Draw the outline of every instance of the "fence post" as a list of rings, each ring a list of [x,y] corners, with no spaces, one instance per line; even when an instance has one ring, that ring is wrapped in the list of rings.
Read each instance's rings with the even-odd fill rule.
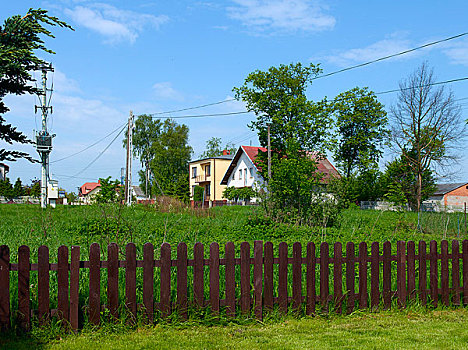
[[[263,241],[254,241],[254,263],[253,278],[255,310],[255,315],[258,320],[262,320],[263,318],[262,292],[263,278]]]
[[[418,251],[419,257],[419,261],[418,265],[419,271],[419,298],[422,305],[426,305],[427,301],[427,249],[425,241],[419,241]]]
[[[453,297],[452,301],[454,305],[460,305],[460,262],[459,241],[454,239],[452,242],[452,279]]]
[[[273,254],[273,246],[272,242],[266,242],[264,246],[264,298],[263,302],[265,309],[270,311],[273,310],[273,292],[273,263],[274,259]]]
[[[99,325],[100,321],[100,306],[101,308],[100,299],[100,248],[98,243],[94,243],[90,246],[89,255],[89,322],[94,325]]]
[[[59,318],[63,320],[69,321],[69,278],[68,247],[63,245],[58,248],[58,263],[57,280],[58,286],[57,301]]]
[[[279,274],[278,279],[279,277],[278,284],[278,302],[280,311],[286,314],[287,313],[288,303],[287,279],[288,271],[288,248],[286,242],[281,242],[279,245]]]
[[[406,254],[405,250],[406,246],[404,241],[398,241],[397,244],[397,291],[399,307],[405,307],[406,303]]]
[[[407,243],[407,277],[408,281],[407,286],[407,293],[409,300],[414,300],[415,298],[416,287],[415,272],[415,244],[412,240]]]
[[[0,286],[2,286],[0,289],[0,331],[6,330],[10,328],[10,277],[9,272],[10,253],[8,245],[0,245]]]
[[[307,244],[306,261],[307,261],[306,266],[306,288],[307,292],[306,301],[306,314],[310,315],[315,313],[316,293],[316,281],[315,270],[316,264],[315,245],[312,241]]]
[[[442,296],[441,300],[443,305],[448,306],[450,302],[449,291],[449,277],[448,254],[448,240],[442,240],[441,243],[441,292]]]
[[[196,305],[200,308],[204,307],[204,248],[202,243],[197,242],[194,247],[194,282],[193,280],[194,285],[193,289],[194,293],[194,300]]]
[[[145,309],[147,319],[148,323],[153,324],[154,314],[154,246],[150,243],[145,243],[143,250],[143,302]]]
[[[49,262],[49,248],[43,245],[39,247],[38,252],[38,316],[40,324],[45,324],[45,323],[49,316],[50,308],[50,295],[49,291],[50,287]]]
[[[368,304],[367,277],[367,258],[368,254],[367,249],[367,245],[364,241],[359,244],[359,308],[362,309],[367,308]]]
[[[463,268],[463,304],[466,305],[468,304],[468,240],[463,240],[462,244],[462,248]]]
[[[18,302],[19,322],[22,329],[26,331],[30,329],[30,251],[29,246],[23,245],[18,248]]]
[[[379,243],[374,241],[371,246],[371,308],[375,311],[379,307],[380,297],[380,261],[379,256],[380,258]]]
[[[225,246],[225,276],[226,282],[225,289],[226,307],[227,317],[235,317],[236,312],[235,307],[236,307],[235,294],[235,248],[233,242],[228,242]]]
[[[187,313],[187,290],[188,286],[187,279],[188,281],[187,270],[188,261],[187,252],[187,245],[182,242],[178,244],[177,251],[177,306],[182,319],[186,320],[188,316]]]
[[[241,282],[241,299],[240,297],[241,312],[244,314],[249,314],[251,305],[250,284],[250,246],[248,242],[242,242],[240,248],[240,264],[241,276],[240,274]]]
[[[119,262],[118,251],[119,249],[117,243],[110,243],[107,248],[108,252],[107,263],[108,261],[107,268],[108,281],[107,296],[107,302],[109,311],[112,317],[117,320],[118,316],[119,294],[119,268],[118,264]]]
[[[434,239],[430,243],[430,290],[432,302],[434,307],[437,307],[438,303],[438,264],[437,247],[437,243]]]
[[[163,319],[167,317],[171,314],[171,259],[171,246],[167,243],[163,243],[161,247],[161,269],[160,282],[161,280],[160,289],[160,307]]]
[[[301,243],[295,242],[293,245],[293,251],[292,270],[293,276],[292,283],[293,304],[292,306],[295,312],[300,312],[301,308],[302,300],[302,248]]]
[[[391,307],[391,300],[392,296],[391,287],[391,244],[388,240],[383,245],[383,293],[384,309],[389,310]]]
[[[71,249],[70,275],[70,326],[73,331],[78,331],[79,321],[79,280],[80,258],[80,246],[72,246]]]
[[[219,244],[214,242],[210,244],[209,280],[210,290],[209,289],[210,295],[210,300],[211,312],[215,315],[219,315],[220,305],[220,301],[219,303],[220,298],[219,294],[220,292],[219,279],[220,270],[219,268],[220,264],[219,251]]]
[[[320,296],[322,312],[328,313],[328,308],[329,286],[329,246],[327,242],[323,242],[320,247]]]
[[[342,312],[342,301],[343,297],[342,284],[342,245],[339,241],[334,244],[334,265],[333,269],[334,273],[334,282],[333,286],[334,294],[334,305],[336,313],[341,314]]]
[[[346,246],[346,276],[347,298],[347,313],[349,314],[353,312],[355,304],[355,247],[353,242],[348,242]]]
[[[136,302],[136,247],[134,243],[128,243],[126,246],[126,281],[125,285],[126,297],[126,305],[127,309],[130,313],[133,322],[136,322],[137,307]]]

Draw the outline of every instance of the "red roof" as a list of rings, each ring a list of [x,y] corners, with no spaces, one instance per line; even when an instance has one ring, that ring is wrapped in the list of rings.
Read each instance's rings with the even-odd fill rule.
[[[244,151],[254,164],[255,164],[254,162],[257,156],[259,151],[266,152],[267,152],[267,149],[263,147],[247,146],[241,146]]]
[[[86,195],[90,192],[96,188],[101,186],[102,185],[98,182],[87,182],[81,186],[80,189],[80,195],[82,196]]]

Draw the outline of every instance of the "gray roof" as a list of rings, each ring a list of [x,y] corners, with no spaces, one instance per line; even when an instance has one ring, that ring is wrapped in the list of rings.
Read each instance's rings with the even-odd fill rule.
[[[145,197],[145,195],[142,190],[139,186],[132,186],[133,189],[137,197]]]
[[[447,184],[438,184],[436,185],[437,187],[436,191],[434,193],[435,196],[440,195],[444,195],[456,189],[465,185],[467,185],[467,183],[449,183]]]
[[[189,163],[192,163],[205,160],[212,159],[221,159],[232,160],[234,158],[234,154],[231,154],[227,155],[222,155],[211,157],[203,158],[195,160],[190,161]]]

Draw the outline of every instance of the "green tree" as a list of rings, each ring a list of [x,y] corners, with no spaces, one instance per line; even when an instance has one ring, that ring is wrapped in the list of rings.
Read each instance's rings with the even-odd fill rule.
[[[461,142],[466,136],[466,126],[462,119],[460,107],[456,104],[453,92],[446,92],[444,87],[434,87],[433,71],[424,63],[405,80],[400,83],[400,90],[397,103],[391,109],[391,116],[393,123],[391,144],[395,151],[402,157],[402,161],[409,166],[412,175],[416,176],[415,193],[416,205],[411,207],[419,212],[424,196],[424,174],[430,174],[434,171],[445,172],[446,167],[450,167],[459,158],[456,152]]]
[[[22,183],[20,178],[17,178],[17,179],[13,187],[13,196],[16,198],[24,195],[24,191]]]
[[[111,176],[104,178],[100,178],[99,181],[101,185],[100,190],[94,197],[95,203],[116,203],[119,199],[120,185],[120,181],[116,180],[111,181]]]
[[[54,52],[47,48],[44,43],[43,36],[53,38],[53,34],[42,25],[44,24],[52,26],[66,27],[72,29],[71,27],[57,18],[48,15],[46,10],[38,9],[30,9],[25,16],[16,15],[6,19],[0,29],[0,139],[9,144],[18,143],[32,143],[25,135],[10,124],[7,124],[2,115],[8,112],[9,108],[4,104],[3,99],[7,94],[14,94],[19,95],[27,93],[32,94],[37,93],[37,89],[31,84],[33,80],[30,72],[36,69],[47,62],[36,56],[37,51],[53,54]],[[14,161],[18,158],[24,158],[30,161],[35,161],[28,153],[12,150],[0,149],[0,161],[5,160]]]
[[[40,196],[41,190],[40,180],[34,179],[33,179],[30,187],[29,188],[29,195],[35,198],[37,198]]]
[[[6,180],[0,180],[0,196],[2,196],[6,199],[9,200],[13,199],[15,197],[13,187],[8,177],[4,179]]]
[[[140,172],[140,183],[142,188],[146,190],[146,183],[148,180],[148,192],[154,195],[158,195],[162,191],[166,194],[173,192],[174,183],[177,183],[182,176],[187,176],[188,163],[191,159],[192,149],[188,144],[188,134],[189,130],[187,126],[177,124],[174,120],[168,119],[162,121],[147,115],[141,115],[136,118],[133,134],[133,147],[134,155],[138,157],[142,165],[149,170]],[[150,180],[149,173],[153,176]],[[126,145],[126,137],[123,144]],[[187,182],[187,191],[189,191]]]
[[[305,223],[311,223],[322,220],[316,216],[323,215],[315,210],[314,205],[320,205],[320,201],[316,201],[321,191],[321,175],[317,171],[317,158],[324,153],[329,144],[331,118],[327,110],[327,101],[313,102],[306,97],[306,89],[311,82],[322,70],[311,63],[308,67],[298,63],[269,68],[266,72],[258,70],[248,75],[243,85],[233,89],[236,99],[245,101],[248,111],[256,113],[257,119],[249,125],[252,130],[257,130],[261,146],[267,146],[268,126],[270,126],[272,157],[272,178],[268,179],[266,157],[265,153],[260,151],[257,161],[263,177],[268,180],[268,196],[263,201],[268,214],[278,219],[293,220],[298,220]]]
[[[384,141],[388,135],[387,125],[388,121],[384,107],[377,99],[374,93],[366,88],[357,88],[342,93],[337,96],[331,104],[331,109],[336,118],[336,125],[338,137],[338,141],[334,149],[334,159],[346,179],[350,178],[355,171],[358,174],[374,169],[378,169],[378,162],[383,153],[383,145]]]
[[[78,200],[78,196],[74,192],[70,192],[66,194],[66,197],[69,204],[76,202]]]
[[[221,138],[211,137],[206,143],[206,147],[205,151],[201,154],[200,158],[207,158],[214,157],[222,155],[224,150],[228,150],[230,154],[234,154],[238,150],[237,149],[234,144],[230,143],[227,143],[224,148],[220,147],[222,146],[222,142]]]

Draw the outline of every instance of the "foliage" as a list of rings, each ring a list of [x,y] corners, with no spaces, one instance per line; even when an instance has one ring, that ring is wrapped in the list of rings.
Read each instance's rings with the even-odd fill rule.
[[[20,178],[17,178],[17,179],[13,187],[13,195],[15,198],[20,197],[24,195],[24,191],[22,183]]]
[[[78,200],[78,196],[74,192],[70,192],[66,194],[66,197],[69,204],[76,202]]]
[[[100,189],[93,198],[96,203],[111,203],[118,202],[121,196],[119,195],[121,186],[120,181],[116,180],[112,181],[110,176],[106,178],[100,178],[99,181],[100,185]]]
[[[224,148],[221,147],[222,143],[221,138],[211,137],[206,143],[206,147],[205,151],[201,154],[200,158],[209,158],[218,156],[222,155],[224,150],[226,150],[231,154],[235,154],[237,150],[237,149],[233,143],[227,143]]]
[[[167,195],[175,198],[182,202],[187,203],[190,201],[190,187],[189,178],[188,174],[181,174],[175,182],[171,183],[171,185],[167,191],[166,192]]]
[[[5,180],[0,180],[0,196],[2,196],[9,200],[13,199],[15,196],[13,187],[8,177],[6,177]]]
[[[382,148],[383,143],[388,134],[386,127],[387,123],[387,119],[386,112],[383,105],[378,100],[374,93],[366,88],[361,89],[356,87],[337,96],[331,104],[331,109],[336,118],[336,126],[339,139],[334,149],[334,159],[337,163],[338,167],[343,171],[345,178],[350,178],[354,172],[362,173],[370,171],[378,168],[378,162],[383,153]]]
[[[28,195],[33,197],[38,198],[40,195],[41,189],[40,184],[40,180],[36,179],[33,179],[31,184],[28,190]]]
[[[3,99],[7,94],[12,94],[21,95],[26,93],[33,94],[38,91],[30,84],[33,80],[30,72],[37,69],[42,65],[47,64],[44,60],[36,56],[36,50],[51,54],[55,53],[46,47],[42,36],[54,38],[53,34],[43,26],[43,24],[54,26],[64,27],[72,29],[69,25],[55,17],[48,15],[46,10],[38,9],[30,9],[25,16],[16,15],[6,19],[0,29],[0,139],[10,144],[14,142],[21,143],[32,143],[25,135],[10,124],[6,124],[6,120],[1,116],[9,111],[9,108],[4,104]],[[0,161],[5,160],[14,161],[18,158],[24,158],[30,161],[34,161],[32,157],[27,153],[13,150],[0,149]]]
[[[231,187],[226,187],[224,191],[223,192],[223,197],[229,200],[233,200],[238,201],[239,199],[241,200],[248,201],[252,198],[256,197],[258,195],[257,192],[250,187],[237,188],[233,186],[229,186]]]
[[[434,87],[433,71],[424,62],[409,78],[400,83],[400,91],[397,104],[391,108],[391,115],[393,120],[392,139],[392,145],[411,170],[411,174],[416,177],[414,198],[416,205],[411,207],[419,211],[424,195],[423,176],[435,170],[445,173],[457,158],[455,151],[462,140],[466,135],[466,126],[462,121],[460,108],[456,103],[452,92],[446,92],[444,87]]]
[[[381,187],[385,194],[384,197],[388,200],[398,205],[408,204],[412,210],[418,210],[418,177],[413,167],[401,156],[401,157],[389,162],[381,179]],[[427,169],[422,173],[421,190],[421,201],[423,201],[430,197],[434,192],[436,190],[435,179],[431,170]]]
[[[163,120],[155,119],[147,115],[141,115],[136,118],[133,134],[133,151],[135,156],[139,157],[141,163],[144,167],[148,167],[153,176],[148,185],[149,193],[156,195],[174,193],[174,183],[179,182],[179,187],[183,184],[187,183],[187,188],[178,190],[178,196],[184,197],[184,193],[188,191],[188,183],[180,178],[187,175],[188,162],[191,160],[192,148],[188,144],[188,128],[185,124],[180,125],[170,119]],[[145,191],[146,181],[146,172],[140,171],[140,182],[141,186]],[[127,139],[125,136],[124,145],[126,145]]]
[[[194,190],[193,200],[197,202],[199,202],[203,201],[204,197],[204,188],[201,186],[195,186],[193,192]]]

